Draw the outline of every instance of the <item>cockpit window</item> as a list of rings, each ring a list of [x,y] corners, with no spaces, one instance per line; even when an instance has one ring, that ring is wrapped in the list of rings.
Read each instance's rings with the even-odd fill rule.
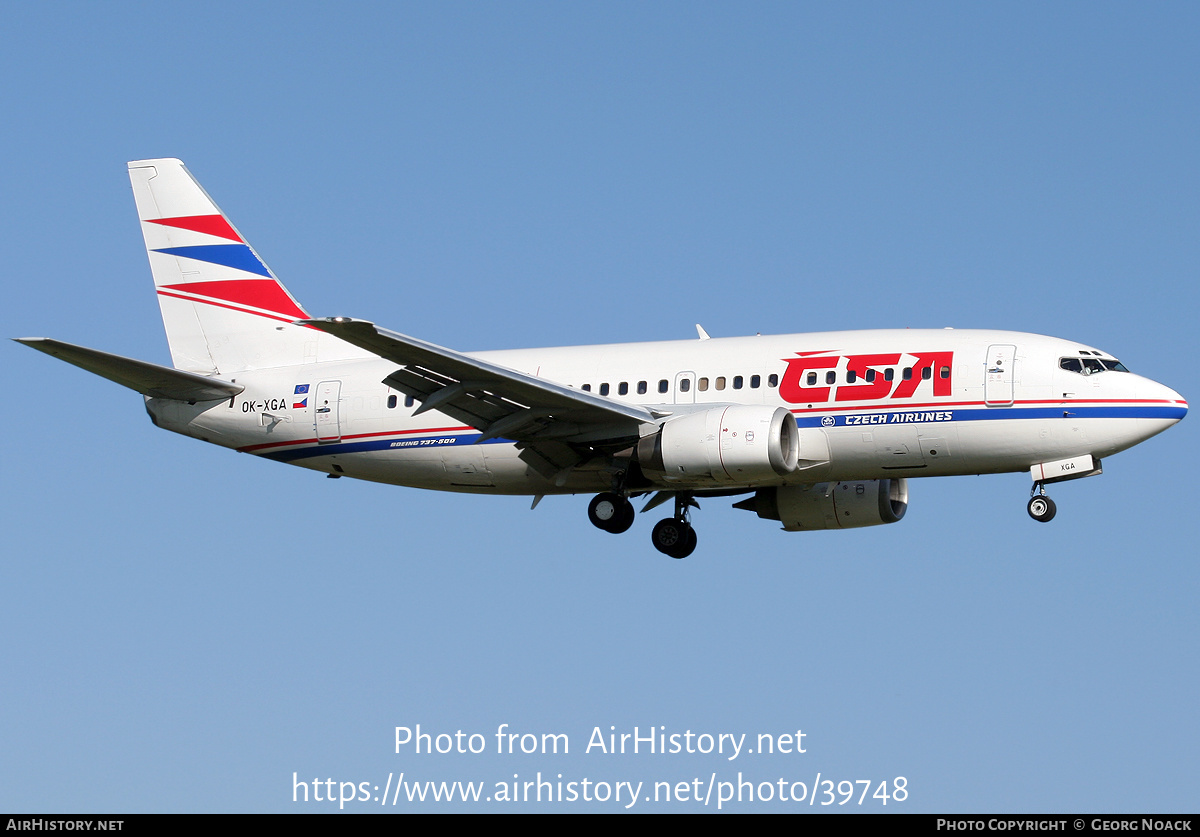
[[[1125,366],[1115,359],[1110,360],[1096,357],[1069,357],[1060,359],[1060,369],[1084,375],[1091,375],[1106,371],[1129,372]]]

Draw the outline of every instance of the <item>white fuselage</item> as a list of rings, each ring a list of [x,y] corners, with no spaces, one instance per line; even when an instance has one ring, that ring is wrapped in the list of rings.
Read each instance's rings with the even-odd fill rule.
[[[823,481],[1009,472],[1085,454],[1103,459],[1167,429],[1186,414],[1186,401],[1164,385],[1122,370],[1110,355],[1072,341],[1016,332],[947,329],[860,331],[480,352],[475,357],[615,400],[654,407],[667,421],[684,414],[728,404],[782,406],[794,413],[800,432],[800,468],[789,476],[741,485],[671,485],[675,490],[809,484]],[[159,426],[224,446],[329,473],[420,488],[505,494],[577,493],[607,489],[612,475],[602,460],[581,466],[554,482],[527,467],[515,445],[502,438],[476,443],[481,432],[433,410],[414,416],[418,405],[381,382],[398,367],[382,359],[360,359],[248,371],[235,377],[247,389],[228,401],[196,405],[148,397],[147,408]]]

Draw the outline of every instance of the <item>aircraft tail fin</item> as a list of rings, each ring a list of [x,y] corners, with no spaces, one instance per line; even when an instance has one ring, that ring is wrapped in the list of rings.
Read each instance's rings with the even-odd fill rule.
[[[317,359],[321,333],[291,323],[309,316],[179,160],[168,158],[129,162],[128,169],[174,366],[186,371],[210,375],[297,364]]]

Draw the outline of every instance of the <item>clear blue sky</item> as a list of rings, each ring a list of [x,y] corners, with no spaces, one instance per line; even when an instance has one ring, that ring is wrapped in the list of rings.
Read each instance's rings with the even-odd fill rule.
[[[180,156],[310,312],[358,316],[462,350],[693,337],[696,321],[715,336],[874,327],[986,327],[1054,334],[1101,347],[1194,400],[1200,396],[1195,325],[1200,271],[1200,9],[1194,3],[696,4],[102,4],[49,2],[8,5],[0,41],[4,336],[50,336],[156,362],[169,362],[124,166],[127,159]],[[717,500],[702,503],[699,552],[677,563],[649,547],[649,514],[618,539],[588,525],[585,498],[473,498],[356,483],[235,454],[153,429],[136,394],[10,343],[0,499],[5,549],[0,568],[0,811],[327,811],[292,804],[292,774],[382,785],[388,774],[489,782],[563,773],[564,781],[776,780],[908,778],[909,800],[887,811],[1195,812],[1200,806],[1196,418],[1105,463],[1105,475],[1055,488],[1059,517],[1046,527],[1027,518],[1028,475],[912,481],[910,513],[897,526],[795,535]],[[803,756],[601,756],[582,752],[593,727],[742,734],[806,732]],[[566,732],[573,752],[555,757],[394,755],[395,725],[438,732]],[[612,802],[533,810],[620,810]]]

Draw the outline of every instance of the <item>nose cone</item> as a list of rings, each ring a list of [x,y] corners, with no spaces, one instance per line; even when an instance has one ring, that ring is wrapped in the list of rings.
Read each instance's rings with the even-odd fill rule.
[[[1172,423],[1180,421],[1188,412],[1188,403],[1181,395],[1170,388],[1156,382],[1150,382],[1152,391],[1149,397],[1163,402],[1165,409],[1166,417],[1171,419]]]
[[[1138,388],[1138,393],[1141,403],[1139,411],[1138,428],[1141,439],[1147,439],[1164,431],[1179,421],[1188,413],[1188,402],[1178,393],[1166,386],[1145,378]]]

